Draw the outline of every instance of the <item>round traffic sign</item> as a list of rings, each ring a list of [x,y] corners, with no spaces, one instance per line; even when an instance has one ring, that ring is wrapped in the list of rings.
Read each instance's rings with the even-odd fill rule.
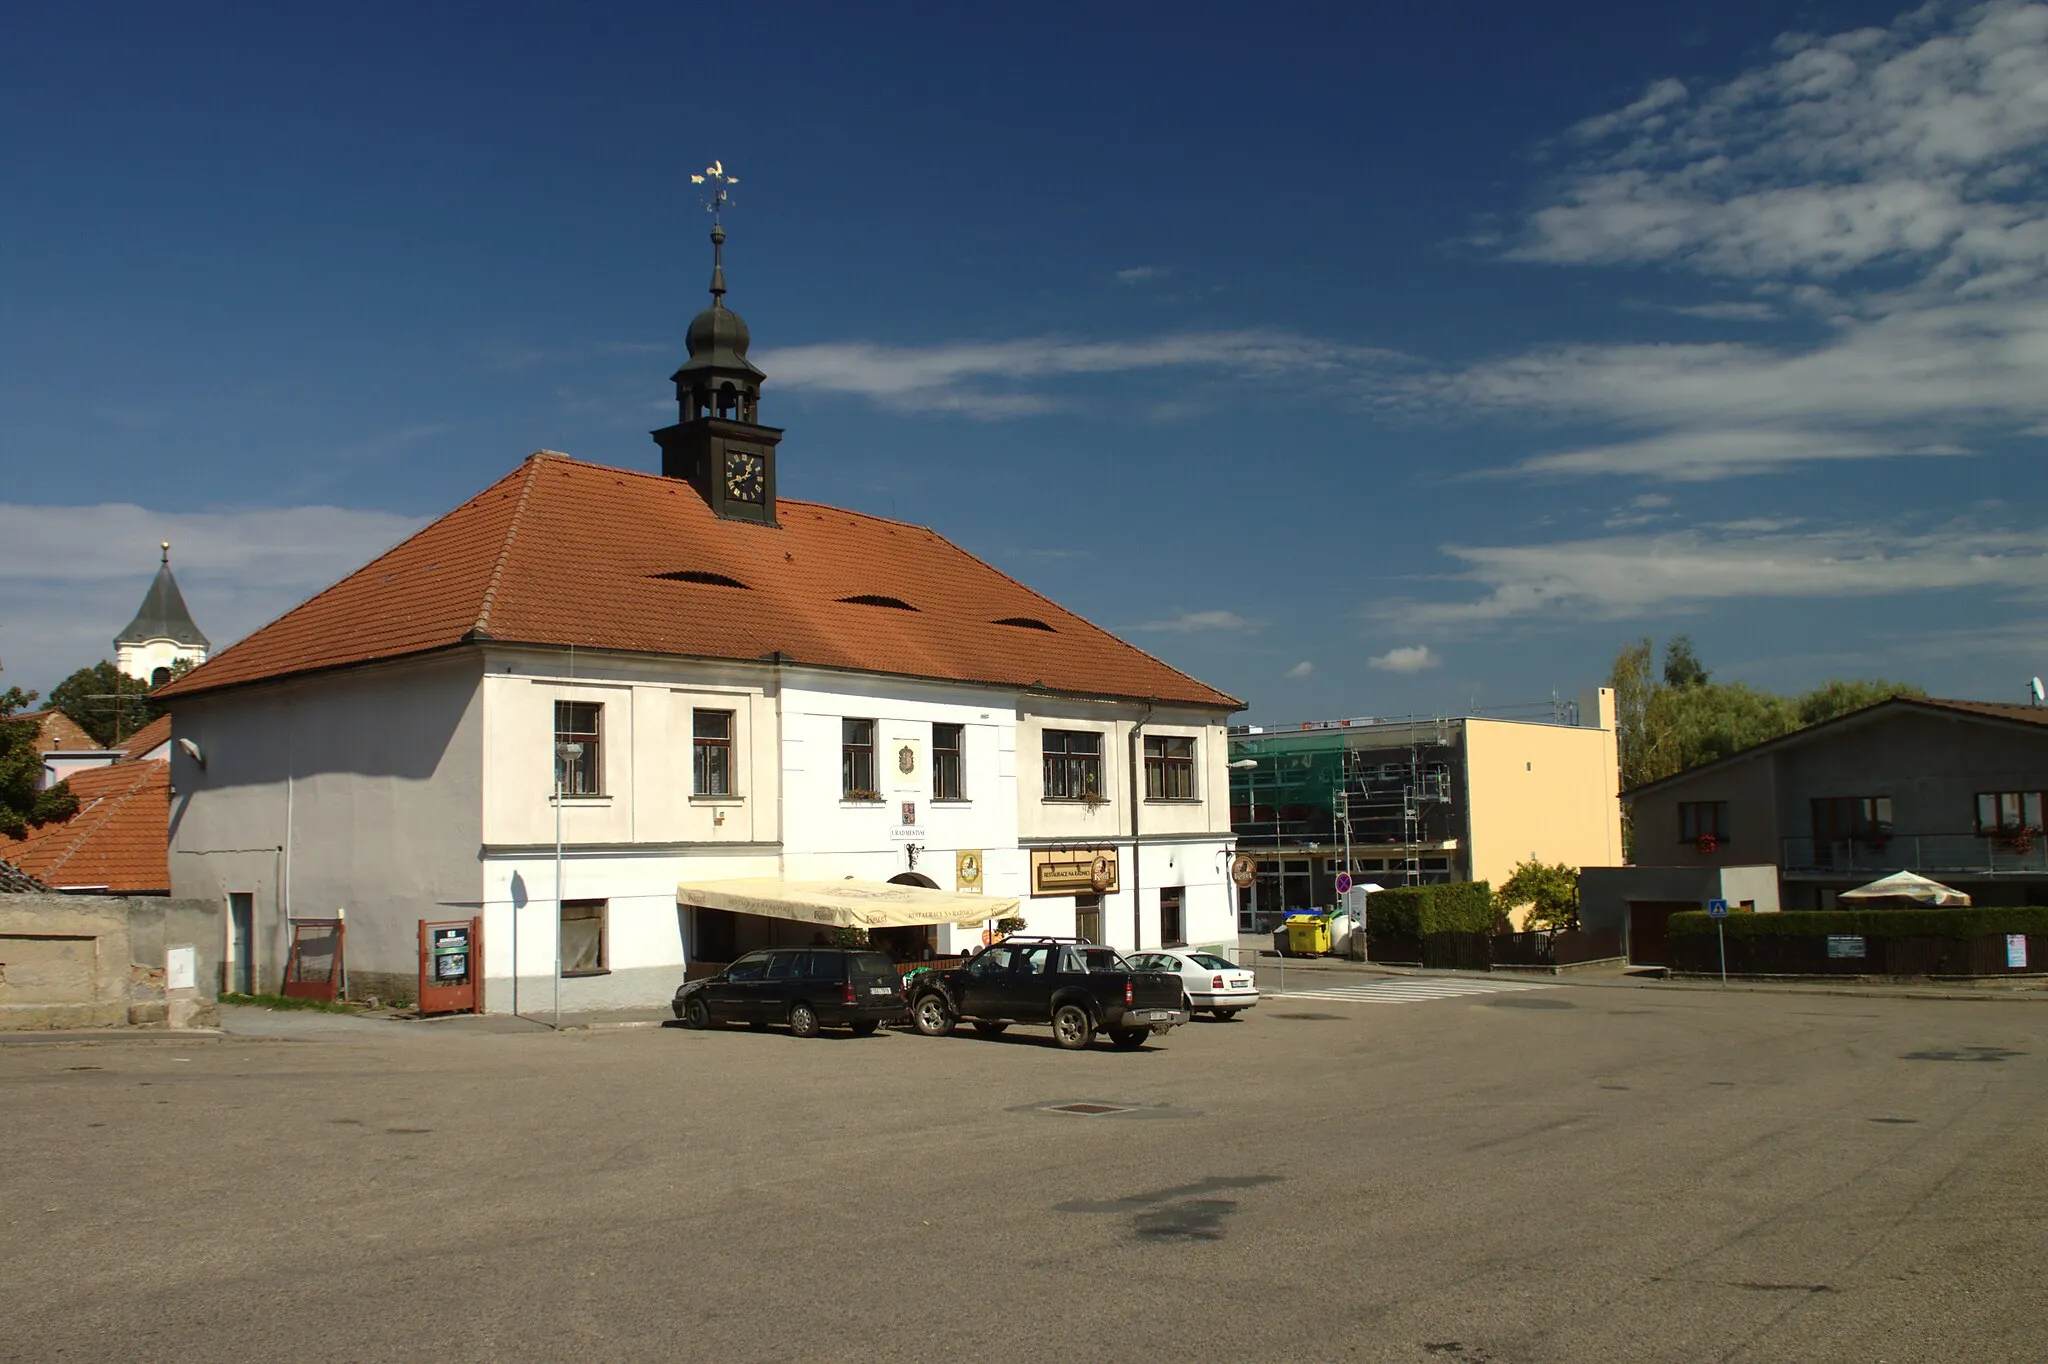
[[[1348,872],[1339,872],[1336,878],[1335,885],[1337,894],[1341,896],[1349,893],[1353,885],[1352,879]]]

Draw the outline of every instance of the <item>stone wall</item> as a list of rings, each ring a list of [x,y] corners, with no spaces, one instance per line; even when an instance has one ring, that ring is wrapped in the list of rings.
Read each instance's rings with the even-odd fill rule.
[[[218,1023],[217,997],[223,937],[220,908],[210,902],[162,898],[45,894],[0,894],[0,1030],[138,1026],[203,1027]],[[191,948],[192,985],[174,988],[168,977],[174,948]]]

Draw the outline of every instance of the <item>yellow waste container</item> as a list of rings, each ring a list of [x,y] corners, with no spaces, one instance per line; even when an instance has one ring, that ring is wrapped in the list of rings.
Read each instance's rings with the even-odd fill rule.
[[[1327,916],[1314,913],[1296,913],[1286,919],[1289,955],[1316,956],[1328,954],[1332,946]]]

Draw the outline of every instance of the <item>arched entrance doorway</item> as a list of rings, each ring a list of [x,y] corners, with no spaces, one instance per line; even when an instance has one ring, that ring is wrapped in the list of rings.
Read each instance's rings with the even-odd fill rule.
[[[869,939],[872,944],[886,953],[898,964],[928,961],[936,956],[936,928],[928,926],[902,926],[869,930]],[[936,890],[941,888],[931,878],[919,872],[907,871],[891,877],[890,883]]]

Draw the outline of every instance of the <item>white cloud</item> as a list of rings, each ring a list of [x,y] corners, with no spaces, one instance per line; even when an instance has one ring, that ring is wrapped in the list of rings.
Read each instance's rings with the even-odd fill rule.
[[[1718,321],[1761,322],[1778,320],[1782,315],[1771,304],[1753,301],[1728,301],[1676,307],[1669,310],[1677,314]]]
[[[1131,285],[1163,277],[1171,273],[1171,267],[1152,266],[1148,265],[1123,269],[1116,272],[1115,277],[1120,284]]]
[[[1549,615],[1601,620],[1647,616],[1714,602],[1803,598],[1851,598],[1938,591],[1991,592],[2013,599],[2038,599],[2048,587],[2048,529],[1999,529],[1959,523],[1934,527],[1873,524],[1803,528],[1798,521],[1757,518],[1717,526],[1519,546],[1445,545],[1444,552],[1465,566],[1456,576],[1480,591],[1462,601],[1402,603],[1386,612],[1415,628],[1471,625]]]
[[[217,512],[158,512],[130,504],[43,506],[0,503],[0,630],[0,686],[19,685],[44,691],[72,670],[112,656],[112,637],[130,621],[158,567],[158,541],[172,541],[172,566],[193,617],[216,651],[296,605],[419,528],[422,519],[389,513],[316,506]]]
[[[1292,679],[1300,679],[1305,678],[1313,674],[1315,670],[1314,662],[1307,660],[1302,660],[1285,671],[1285,677]]]
[[[1821,341],[1796,344],[1554,345],[1455,371],[1401,379],[1406,398],[1453,411],[1474,409],[1610,424],[1611,436],[1525,461],[1515,471],[1547,477],[1621,474],[1685,482],[1771,472],[1816,463],[1955,453],[1974,444],[2048,426],[2048,6],[2001,1],[1959,11],[1925,6],[1884,29],[1783,37],[1765,62],[1710,89],[1661,80],[1628,106],[1577,125],[1563,141],[1569,161],[1506,255],[1555,265],[1672,267],[1740,285],[1771,299],[1677,307],[1692,317],[1765,323],[1786,309],[1831,329]]]
[[[1196,369],[1225,369],[1256,376],[1344,376],[1363,366],[1397,360],[1395,354],[1271,330],[1183,333],[1115,341],[1093,341],[1051,336],[1004,341],[943,343],[925,346],[892,346],[863,342],[835,342],[778,349],[757,357],[779,387],[857,395],[896,411],[954,412],[987,419],[1016,418],[1056,410],[1062,401],[1029,385],[1079,376]]]
[[[1443,660],[1426,645],[1395,647],[1368,660],[1368,666],[1381,670],[1404,674],[1414,673],[1439,665]]]
[[[1134,626],[1135,630],[1151,632],[1192,633],[1241,631],[1259,628],[1258,624],[1228,610],[1214,609],[1185,612],[1172,618],[1148,622]]]

